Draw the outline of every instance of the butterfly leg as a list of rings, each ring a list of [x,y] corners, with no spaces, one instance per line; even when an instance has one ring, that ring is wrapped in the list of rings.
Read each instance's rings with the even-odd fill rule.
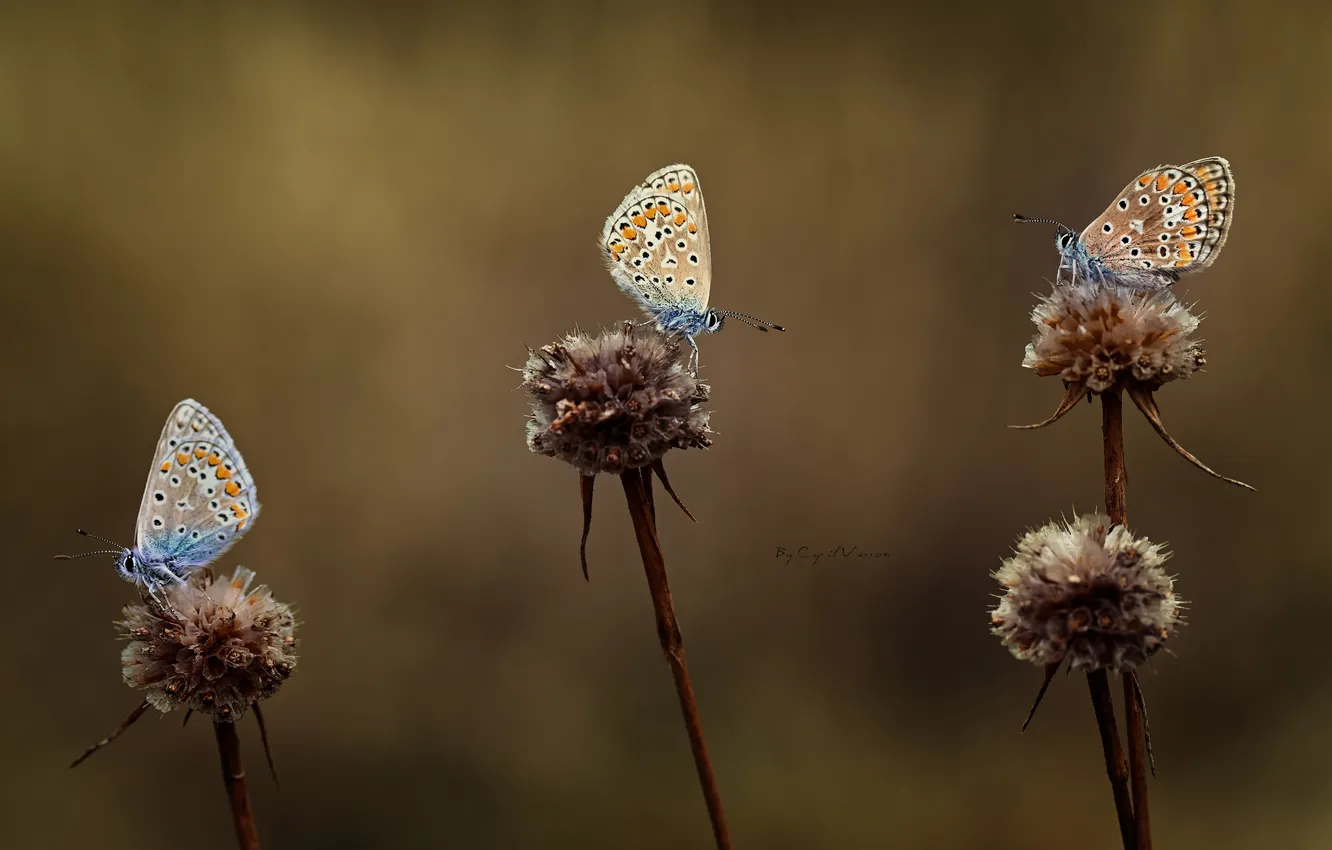
[[[183,581],[168,566],[155,564],[147,566],[147,573],[144,577],[144,584],[148,594],[155,604],[171,615],[179,615],[177,611],[170,603],[163,592],[165,586],[178,584]]]
[[[166,605],[164,601],[158,594],[160,586],[156,580],[150,577],[145,576],[140,579],[143,591],[153,605],[161,609],[165,609]]]
[[[690,372],[697,376],[699,362],[699,349],[694,339],[691,335],[686,334],[685,338],[692,350],[690,357],[689,366]]]

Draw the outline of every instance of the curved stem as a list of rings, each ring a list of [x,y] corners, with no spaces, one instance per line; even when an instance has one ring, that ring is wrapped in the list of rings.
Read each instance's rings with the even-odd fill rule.
[[[241,760],[239,741],[234,722],[215,722],[214,726],[221,763],[223,781],[226,788],[240,850],[261,850],[255,825],[253,811],[245,779],[245,771]]]
[[[663,556],[655,525],[645,478],[651,474],[649,469],[624,471],[621,476],[653,604],[660,643],[672,672],[716,844],[718,850],[729,850],[732,846],[714,773],[703,734],[701,720],[686,663],[682,637],[672,603]]]

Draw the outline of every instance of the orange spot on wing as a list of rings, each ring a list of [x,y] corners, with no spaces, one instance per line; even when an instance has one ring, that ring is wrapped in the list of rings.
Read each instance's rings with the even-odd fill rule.
[[[1189,188],[1187,183],[1181,181],[1176,183],[1172,190],[1173,194],[1184,194]]]
[[[621,232],[624,238],[629,239],[633,239],[637,237],[637,232],[634,228],[630,227],[625,227]]]
[[[682,186],[682,191],[686,194],[692,192],[696,185],[692,182],[687,182]]]
[[[1190,206],[1196,203],[1198,200],[1194,194],[1188,194],[1183,197],[1180,201],[1181,205]]]
[[[236,529],[237,533],[238,533],[244,530],[247,521],[241,520],[237,525]]]
[[[1193,258],[1186,245],[1182,245],[1179,250],[1178,256],[1180,261],[1175,265],[1179,265],[1182,263],[1186,264],[1192,260]]]
[[[1208,167],[1199,167],[1201,168],[1195,169],[1195,173],[1198,177],[1202,178],[1206,178],[1209,173]]]
[[[1190,226],[1183,228],[1180,232],[1182,237],[1186,239],[1193,239],[1198,234],[1199,230],[1197,226]]]
[[[182,453],[177,453],[176,458],[177,463],[183,466],[188,462],[189,458],[188,454]]]
[[[194,449],[194,454],[197,459],[202,459],[208,455],[207,451],[199,448]]]
[[[208,460],[208,464],[211,466],[217,466],[220,462],[222,458],[215,453],[209,455]]]
[[[1215,181],[1209,181],[1204,185],[1205,192],[1209,195],[1215,194],[1217,190],[1217,185]]]
[[[670,212],[669,205],[663,200],[657,202],[657,207],[659,211],[663,217],[669,216]]]
[[[680,190],[680,185],[677,181],[672,181],[667,184],[667,189],[672,192],[676,192]]]
[[[1146,174],[1141,176],[1138,181],[1140,186],[1147,186],[1151,182],[1152,178],[1152,174]]]
[[[192,423],[192,427],[195,432],[197,432],[201,430],[201,425],[197,423]]]
[[[1196,221],[1200,216],[1200,211],[1196,208],[1190,208],[1185,214],[1185,218],[1190,221]]]
[[[239,494],[240,488],[236,481],[231,481],[226,484],[225,490],[229,496],[235,497]]]
[[[160,471],[164,473],[169,471],[171,465],[169,460],[163,463],[160,468]]]
[[[1158,192],[1163,192],[1169,184],[1170,182],[1166,174],[1162,173],[1156,177],[1156,183],[1155,187]]]
[[[677,213],[674,218],[674,223],[678,226],[682,226],[687,220],[687,215],[684,213]]]
[[[650,206],[644,210],[644,214],[648,220],[655,219],[658,213],[656,207]],[[644,225],[639,225],[644,227],[646,223],[645,221]]]
[[[233,474],[231,470],[229,470],[224,467],[221,467],[216,470],[216,475],[218,478],[223,480],[231,478]]]
[[[688,226],[688,231],[692,234],[697,233],[697,225],[691,221]]]
[[[243,519],[248,516],[248,513],[241,508],[238,504],[232,504],[230,507],[236,519]]]
[[[647,219],[642,213],[636,213],[631,217],[631,221],[638,227],[646,227],[647,223]]]

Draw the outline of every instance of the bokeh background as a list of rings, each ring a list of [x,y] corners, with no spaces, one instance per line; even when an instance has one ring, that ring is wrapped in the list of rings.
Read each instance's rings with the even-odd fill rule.
[[[1332,846],[1332,674],[1328,671],[1327,224],[1332,119],[1320,94],[1332,80],[1332,11],[1324,4],[923,4],[875,7],[825,3],[377,4],[7,3],[0,7],[0,429],[7,571],[0,844],[16,848],[234,847],[208,727],[153,714],[75,772],[66,763],[121,720],[139,698],[121,683],[113,619],[133,594],[100,559],[53,563],[52,554],[83,550],[76,526],[128,541],[152,446],[172,404],[193,395],[222,416],[259,480],[264,519],[220,564],[249,566],[302,616],[300,669],[266,711],[283,786],[267,781],[254,725],[241,727],[261,834],[271,848],[704,848],[710,836],[621,492],[603,480],[590,542],[591,584],[578,571],[579,503],[572,469],[526,452],[517,373],[527,345],[635,315],[603,269],[595,241],[605,215],[651,169],[682,159],[701,173],[713,232],[714,303],[790,326],[785,336],[735,326],[702,341],[704,373],[714,387],[716,447],[668,458],[673,482],[701,522],[662,510],[662,536],[700,704],[737,848],[1115,848],[1119,843],[1085,683],[1060,677],[1031,731],[1018,733],[1041,672],[1012,660],[986,631],[993,570],[1024,528],[1101,503],[1099,415],[1086,405],[1046,432],[1005,430],[1053,411],[1062,389],[1019,368],[1032,304],[1056,266],[1051,228],[1013,226],[1011,212],[1053,216],[1081,228],[1143,167],[1221,153],[1232,161],[1239,189],[1236,226],[1216,266],[1180,289],[1203,311],[1209,370],[1161,393],[1171,432],[1213,467],[1258,486],[1252,494],[1205,477],[1169,451],[1129,408],[1130,525],[1172,548],[1190,623],[1144,677],[1160,774],[1150,803],[1159,847]],[[843,544],[889,557],[813,565],[776,559],[776,549]]]

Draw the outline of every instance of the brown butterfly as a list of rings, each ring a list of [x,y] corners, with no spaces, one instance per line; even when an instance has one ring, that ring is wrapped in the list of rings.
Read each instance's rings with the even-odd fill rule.
[[[1177,282],[1182,275],[1203,270],[1212,264],[1227,239],[1233,205],[1234,182],[1229,163],[1222,157],[1209,157],[1178,166],[1163,165],[1147,170],[1129,183],[1107,209],[1077,236],[1067,227],[1053,220],[1015,217],[1018,221],[1040,221],[1057,224],[1056,246],[1061,258],[1057,279],[1114,283],[1145,290],[1160,289]]]

